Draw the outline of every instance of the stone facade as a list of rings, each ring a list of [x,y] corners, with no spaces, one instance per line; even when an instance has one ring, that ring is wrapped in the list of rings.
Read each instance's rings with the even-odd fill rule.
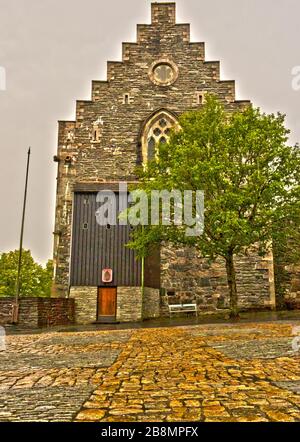
[[[299,264],[297,265],[287,266],[286,270],[290,276],[290,283],[288,287],[286,289],[286,299],[292,302],[294,302],[300,305],[300,265]]]
[[[142,289],[139,287],[118,287],[117,296],[117,316],[116,314],[117,321],[124,322],[137,322],[143,320],[142,313]]]
[[[137,43],[123,43],[122,61],[107,63],[107,81],[93,81],[91,101],[77,101],[75,121],[59,121],[58,152],[55,159],[58,163],[56,217],[54,252],[55,274],[55,296],[65,297],[70,289],[76,303],[76,316],[79,323],[96,319],[96,289],[89,287],[69,288],[69,280],[74,189],[77,184],[117,183],[121,181],[136,181],[135,168],[144,160],[144,135],[148,122],[162,111],[172,121],[186,111],[198,109],[203,105],[206,93],[215,93],[228,110],[237,110],[249,105],[250,101],[236,101],[235,96],[235,82],[220,80],[220,62],[205,60],[205,44],[190,42],[190,24],[176,24],[175,3],[152,3],[152,24],[137,25]],[[169,291],[173,290],[180,300],[196,300],[200,308],[204,310],[223,308],[229,304],[223,262],[209,264],[206,260],[199,261],[192,250],[179,250],[174,254],[172,250],[165,250],[162,255],[162,287]],[[269,306],[272,292],[272,271],[263,264],[261,258],[253,256],[246,259],[241,259],[238,264],[238,280],[241,306],[255,308]],[[139,320],[143,317],[155,317],[159,314],[160,302],[157,290],[146,290],[142,306],[141,289],[136,287],[118,287],[117,319],[121,321]],[[173,66],[174,78],[164,85],[155,80],[156,69],[160,69],[164,62],[171,70]]]
[[[279,309],[292,308],[300,308],[300,274],[299,251],[299,226],[295,222],[293,228],[294,228],[293,233],[286,236],[284,244],[274,244],[274,267],[276,290],[277,305]]]
[[[144,319],[156,318],[160,316],[160,294],[158,289],[144,288],[144,298],[142,295],[142,287],[117,287],[117,303],[116,322],[138,322]],[[97,313],[96,308],[98,287],[71,287],[70,298],[75,300],[75,309],[76,311],[75,320],[77,324],[89,324],[97,321]]]
[[[281,264],[276,263],[275,270],[276,268],[277,283],[281,293],[281,301],[285,304],[281,307],[287,306],[289,308],[300,308],[300,265],[292,264],[287,265]]]
[[[143,307],[143,319],[151,319],[156,318],[160,316],[160,303],[161,305],[160,291],[157,289],[150,288],[146,287],[144,290]]]
[[[199,311],[218,311],[229,307],[229,300],[225,262],[219,258],[214,262],[210,262],[202,257],[193,249],[165,247],[162,250],[162,285],[165,290],[162,309],[163,315],[167,314],[167,303],[186,303],[193,302],[197,303]],[[239,309],[256,309],[275,308],[275,294],[273,264],[273,256],[260,257],[254,252],[248,256],[240,256],[235,259],[238,294],[239,298]]]
[[[29,298],[20,298],[19,303],[19,319],[18,323],[20,326],[31,327],[44,327],[74,324],[74,301],[69,299]],[[12,320],[12,309],[15,301],[14,298],[2,298],[0,301],[0,324],[4,325],[6,324],[10,324]]]
[[[72,287],[70,291],[70,298],[74,299],[75,303],[75,320],[77,324],[87,324],[97,321],[97,287]]]

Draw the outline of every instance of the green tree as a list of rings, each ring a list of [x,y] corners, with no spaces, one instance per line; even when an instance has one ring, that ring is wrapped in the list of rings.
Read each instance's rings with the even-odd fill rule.
[[[169,143],[157,146],[158,157],[138,172],[140,180],[139,189],[145,190],[149,195],[151,190],[203,190],[205,195],[205,227],[203,235],[190,238],[184,234],[186,226],[147,226],[136,231],[129,246],[135,249],[140,256],[145,256],[154,244],[163,241],[196,247],[202,255],[211,259],[218,257],[223,258],[226,266],[232,316],[238,315],[238,300],[234,259],[236,255],[249,252],[254,246],[259,248],[259,253],[264,254],[269,250],[274,235],[278,243],[288,234],[289,220],[299,209],[299,194],[300,154],[298,145],[290,148],[287,144],[289,131],[284,126],[284,114],[267,115],[249,105],[244,111],[228,112],[214,96],[208,96],[207,101],[201,110],[184,114],[179,121],[181,129],[173,132]],[[281,227],[283,222],[286,226],[283,236]]]
[[[277,308],[280,309],[285,309],[287,306],[285,296],[291,287],[291,282],[292,275],[291,268],[295,265],[299,266],[300,262],[300,210],[294,210],[293,216],[290,215],[289,218],[282,218],[281,222],[276,227],[274,231],[274,239],[273,243],[274,261]],[[277,242],[277,232],[280,232],[280,240]]]
[[[45,297],[50,296],[52,280],[53,268],[52,261],[49,260],[45,268],[35,262],[29,250],[23,250],[22,257],[21,285],[20,296],[41,297]],[[11,297],[15,296],[16,290],[16,284],[18,264],[19,251],[17,250],[6,253],[2,253],[0,256],[0,296],[6,296]]]

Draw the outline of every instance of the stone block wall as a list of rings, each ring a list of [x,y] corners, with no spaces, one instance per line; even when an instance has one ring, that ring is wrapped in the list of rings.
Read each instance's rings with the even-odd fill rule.
[[[238,288],[239,304],[240,309],[250,310],[275,309],[276,305],[275,292],[273,256],[271,254],[264,257],[259,256],[254,253],[247,256],[241,256],[236,259],[237,287]]]
[[[19,305],[19,320],[18,325],[26,327],[38,327],[62,325],[74,324],[74,301],[69,299],[50,298],[20,298]],[[0,301],[0,324],[4,325],[6,324],[10,324],[12,320],[12,307],[14,302],[14,298],[2,298]]]
[[[140,24],[137,28],[137,42],[123,43],[122,62],[108,62],[107,81],[93,81],[91,99],[77,101],[74,121],[60,121],[58,131],[58,149],[56,157],[58,168],[54,255],[55,271],[55,295],[64,297],[68,294],[71,250],[73,197],[74,188],[81,183],[97,184],[136,180],[135,167],[141,163],[144,126],[156,111],[164,109],[178,117],[187,111],[200,109],[199,94],[214,93],[229,111],[241,110],[250,105],[249,101],[235,100],[235,81],[223,81],[220,77],[220,62],[205,60],[205,43],[190,42],[190,24],[176,24],[176,3],[154,3],[151,8],[152,14],[151,24]],[[220,259],[212,264],[204,259],[200,260],[192,251],[178,249],[175,253],[167,252],[162,260],[162,287],[176,295],[169,298],[170,303],[196,301],[201,311],[214,311],[228,307],[228,293],[224,263]],[[240,308],[273,308],[275,303],[274,278],[271,261],[252,256],[246,259],[242,258],[237,261],[237,273]],[[78,321],[89,322],[95,319],[96,289],[88,288],[78,290],[71,291],[76,299]],[[178,68],[177,80],[168,86],[159,86],[151,80],[151,66],[162,60],[169,60]],[[118,318],[141,318],[132,302],[133,314],[128,313],[132,301],[125,294],[133,293],[132,299],[138,299],[137,289],[120,289]],[[300,296],[300,279],[298,270],[298,276],[291,276],[287,283],[286,296],[295,298]],[[148,314],[145,302],[142,316],[152,315],[151,310]],[[166,310],[166,302],[162,298],[162,311]],[[121,313],[121,305],[125,306],[125,314]]]
[[[276,272],[277,283],[280,289],[281,303],[282,303],[281,307],[287,306],[289,308],[300,308],[300,265],[286,265],[282,263],[278,263],[275,268]]]
[[[3,325],[8,324],[11,322],[12,314],[13,306],[12,308],[13,303],[11,298],[0,298],[0,325]]]
[[[300,303],[300,265],[298,264],[299,265],[294,265],[287,268],[288,273],[289,271],[290,277],[290,284],[288,288],[287,299],[294,300]]]
[[[117,287],[117,303],[116,320],[119,322],[137,322],[146,319],[159,317],[160,311],[160,295],[158,289],[145,288],[144,301],[142,298],[142,291],[141,287]],[[97,295],[98,291],[97,287],[71,287],[70,296],[75,302],[75,319],[77,324],[89,324],[96,321],[97,317]]]
[[[161,313],[164,317],[168,313],[167,304],[187,303],[196,302],[200,311],[215,311],[229,307],[229,298],[225,263],[221,258],[212,263],[201,257],[197,251],[191,248],[174,248],[170,246],[163,248],[161,253],[162,275],[162,286],[166,292],[162,299]],[[275,307],[275,298],[273,264],[272,257],[263,258],[255,254],[245,257],[237,257],[236,262],[237,283],[239,298],[239,308],[244,309],[262,309]]]
[[[142,291],[141,287],[118,287],[117,294],[117,313],[116,320],[122,322],[137,322],[142,320]]]
[[[89,324],[95,322],[97,319],[97,310],[98,288],[96,287],[72,287],[70,291],[70,298],[74,299],[75,303],[75,320],[77,324]]]
[[[146,287],[144,290],[143,305],[143,311],[142,313],[143,319],[149,319],[158,318],[160,315],[160,291],[157,289],[150,288]]]
[[[39,300],[38,298],[25,299],[24,297],[24,299],[20,299],[19,306],[19,325],[21,325],[27,327],[34,327],[32,328],[39,326],[39,312],[38,308]]]
[[[67,325],[75,323],[75,305],[74,300],[70,299],[58,298],[53,298],[51,299],[39,299],[38,304],[38,324],[40,327],[62,325]]]
[[[142,133],[146,123],[156,111],[164,109],[176,117],[189,110],[199,109],[199,94],[212,93],[216,94],[229,111],[241,109],[249,105],[249,101],[240,101],[235,99],[235,82],[220,80],[220,63],[216,61],[205,61],[205,43],[190,42],[190,24],[176,24],[176,3],[153,3],[151,24],[138,25],[137,41],[133,43],[123,43],[123,57],[121,62],[108,62],[108,70],[107,81],[93,81],[91,101],[77,101],[75,121],[59,121],[58,150],[55,159],[58,163],[57,196],[55,226],[55,239],[54,252],[56,295],[65,297],[68,292],[71,247],[72,209],[72,199],[74,188],[78,183],[100,183],[136,180],[135,167],[141,163]],[[159,86],[152,81],[149,72],[154,64],[162,60],[170,60],[178,68],[178,77],[173,85]]]

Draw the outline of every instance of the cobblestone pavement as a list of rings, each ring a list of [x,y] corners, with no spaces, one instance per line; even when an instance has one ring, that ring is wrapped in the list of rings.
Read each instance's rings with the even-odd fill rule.
[[[103,421],[107,422],[204,421],[300,421],[300,352],[292,348],[292,329],[300,322],[286,322],[230,324],[113,331],[57,332],[7,336],[7,351],[0,352],[0,421]]]

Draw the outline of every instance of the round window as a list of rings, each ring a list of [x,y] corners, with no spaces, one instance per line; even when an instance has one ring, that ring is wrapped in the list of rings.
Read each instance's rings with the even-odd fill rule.
[[[174,83],[176,80],[178,76],[178,69],[177,67],[173,62],[169,61],[162,60],[160,61],[155,63],[151,66],[150,73],[150,78],[155,84],[164,86],[168,86]]]

